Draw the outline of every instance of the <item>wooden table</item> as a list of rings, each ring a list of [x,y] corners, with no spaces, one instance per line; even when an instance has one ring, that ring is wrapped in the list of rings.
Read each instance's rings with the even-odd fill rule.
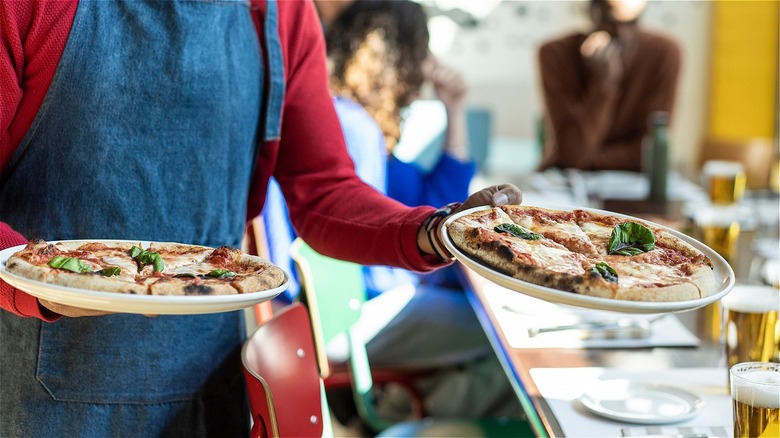
[[[711,339],[707,325],[709,307],[698,310],[680,313],[678,317],[689,329],[701,339],[701,346],[693,348],[600,349],[520,349],[511,347],[497,321],[495,309],[491,309],[485,294],[485,286],[490,282],[468,268],[462,267],[462,273],[468,285],[467,296],[481,323],[538,437],[563,436],[561,427],[530,375],[530,370],[535,368],[594,367],[606,367],[636,371],[653,371],[681,367],[714,367],[723,366],[725,372],[723,347],[719,340]]]

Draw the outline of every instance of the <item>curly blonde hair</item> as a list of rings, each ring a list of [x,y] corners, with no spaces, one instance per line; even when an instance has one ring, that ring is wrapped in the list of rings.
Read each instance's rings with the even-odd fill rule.
[[[384,135],[388,153],[392,152],[400,137],[401,109],[409,105],[417,95],[424,81],[422,65],[428,54],[428,44],[429,38],[426,13],[419,4],[406,0],[355,0],[334,22],[326,31],[326,41],[330,74],[330,85],[334,94],[352,99],[365,108],[379,126]]]

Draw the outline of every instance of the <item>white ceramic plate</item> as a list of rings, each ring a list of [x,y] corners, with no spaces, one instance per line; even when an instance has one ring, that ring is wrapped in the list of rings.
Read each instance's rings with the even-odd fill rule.
[[[704,402],[702,398],[697,395],[682,389],[664,385],[634,382],[622,379],[601,381],[583,394],[579,399],[583,406],[595,414],[611,419],[623,422],[643,424],[668,424],[683,421],[694,417]]]
[[[503,287],[537,298],[551,302],[580,307],[618,312],[642,314],[678,312],[693,310],[721,299],[733,288],[735,280],[733,271],[728,263],[719,254],[702,243],[682,233],[655,223],[625,215],[594,209],[580,209],[603,214],[607,214],[644,222],[665,230],[696,248],[710,258],[713,263],[717,287],[708,297],[692,300],[669,302],[642,302],[587,296],[533,284],[496,271],[459,250],[451,240],[447,231],[448,225],[462,216],[478,211],[490,209],[492,207],[478,207],[452,215],[441,226],[439,230],[442,241],[449,251],[463,264],[485,278]],[[560,210],[571,211],[571,208],[551,207]]]
[[[28,279],[6,271],[6,262],[12,254],[24,248],[25,244],[0,251],[0,277],[11,285],[38,298],[76,307],[112,312],[162,315],[215,313],[242,309],[275,297],[289,287],[289,276],[285,271],[285,280],[281,286],[269,290],[232,295],[202,296],[164,296],[140,295],[88,290],[49,284]],[[137,242],[144,248],[148,248],[149,242]],[[91,240],[99,242],[102,240]]]

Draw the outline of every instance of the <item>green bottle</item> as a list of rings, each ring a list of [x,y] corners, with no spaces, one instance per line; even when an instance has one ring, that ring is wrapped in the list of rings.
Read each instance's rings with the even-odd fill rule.
[[[667,184],[669,160],[668,122],[669,120],[668,113],[663,111],[656,111],[651,114],[649,120],[649,130],[643,145],[643,169],[649,183],[649,192],[648,199],[655,201],[665,201],[667,198]]]

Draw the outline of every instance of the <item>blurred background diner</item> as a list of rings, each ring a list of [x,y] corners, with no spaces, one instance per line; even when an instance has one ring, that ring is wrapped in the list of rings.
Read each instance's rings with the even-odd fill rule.
[[[741,279],[776,276],[777,267],[764,261],[778,259],[778,218],[780,211],[778,172],[780,165],[778,138],[778,2],[623,1],[438,1],[425,2],[431,35],[430,49],[440,61],[460,71],[469,87],[466,112],[471,156],[479,168],[471,187],[498,181],[516,183],[524,192],[524,204],[593,206],[629,214],[638,214],[693,234],[697,232],[695,217],[715,207],[740,221],[740,255],[731,256]],[[634,74],[615,81],[640,89],[642,81],[652,81],[650,96],[639,99],[636,91],[620,91],[616,106],[598,124],[616,138],[620,129],[633,145],[621,163],[601,164],[587,152],[609,147],[609,135],[594,136],[594,115],[579,107],[584,119],[572,119],[578,96],[565,96],[566,92],[583,94],[586,81],[572,72],[558,72],[569,64],[584,72],[589,62],[585,58],[544,68],[540,63],[544,46],[567,37],[583,39],[599,28],[617,35],[626,28],[638,35],[651,34],[672,54],[661,57],[658,42],[652,54],[657,64],[648,66],[650,73],[642,76],[629,68],[614,75]],[[395,155],[424,167],[441,149],[442,121],[436,106],[425,101],[433,92],[424,90],[419,112],[412,105],[405,138]],[[651,200],[650,153],[652,112],[664,111],[663,161],[664,191],[660,199]],[[709,175],[704,169],[737,169],[725,201],[709,189],[722,178]],[[557,130],[570,130],[566,156],[555,161]],[[651,53],[644,48],[625,56],[636,57],[622,63],[630,68]],[[657,99],[638,111],[626,106],[640,99]],[[545,92],[553,81],[565,82],[569,88]],[[619,129],[609,124],[610,118],[627,126]],[[631,47],[618,37],[611,36],[622,48]],[[550,112],[559,114],[558,127]]]
[[[696,180],[703,159],[717,156],[716,146],[752,149],[774,152],[777,120],[777,6],[769,2],[747,2],[649,1],[640,18],[642,27],[673,38],[681,48],[681,63],[673,117],[670,124],[671,167]],[[491,117],[490,139],[483,170],[494,175],[502,174],[514,177],[535,170],[541,158],[539,120],[545,111],[537,53],[543,43],[576,31],[589,32],[592,27],[589,1],[476,1],[445,1],[430,2],[431,48],[440,60],[461,72],[471,88],[467,101],[471,107],[489,110]],[[762,169],[755,171],[753,187],[766,187],[769,182],[771,163],[774,158],[770,152]],[[754,143],[766,143],[763,148]]]

